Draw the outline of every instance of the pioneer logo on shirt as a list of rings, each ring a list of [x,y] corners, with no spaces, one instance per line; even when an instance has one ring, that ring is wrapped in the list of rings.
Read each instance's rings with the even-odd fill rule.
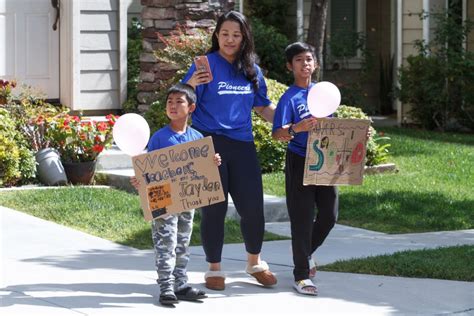
[[[302,119],[306,118],[306,117],[310,116],[310,113],[308,109],[306,104],[300,104],[296,106],[298,113],[299,117]]]
[[[248,85],[232,85],[226,82],[222,81],[221,80],[218,84],[218,92],[216,92],[220,95],[231,94],[249,94],[253,93],[250,82]]]

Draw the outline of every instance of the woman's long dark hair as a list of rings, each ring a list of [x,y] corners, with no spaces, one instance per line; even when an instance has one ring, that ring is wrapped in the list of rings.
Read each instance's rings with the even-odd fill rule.
[[[237,71],[243,71],[247,79],[253,84],[254,90],[257,90],[259,86],[256,69],[255,67],[256,59],[253,37],[249,23],[244,15],[236,11],[229,11],[219,17],[216,27],[212,35],[212,45],[208,53],[214,52],[219,50],[217,35],[220,31],[222,24],[226,21],[231,21],[236,22],[240,25],[240,29],[242,34],[242,39],[241,46],[235,61],[234,62]]]

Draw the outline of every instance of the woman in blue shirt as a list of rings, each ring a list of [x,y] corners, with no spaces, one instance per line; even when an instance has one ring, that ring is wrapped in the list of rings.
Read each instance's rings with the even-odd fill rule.
[[[230,11],[220,17],[212,37],[212,47],[207,55],[213,80],[207,71],[198,69],[193,64],[182,81],[194,87],[197,95],[197,107],[192,116],[193,127],[206,136],[212,136],[216,152],[221,154],[222,164],[219,168],[225,196],[230,193],[241,219],[240,224],[248,256],[246,272],[255,277],[257,281],[265,286],[270,286],[277,283],[275,276],[270,272],[267,264],[260,257],[264,231],[263,194],[261,172],[253,139],[251,114],[252,108],[268,121],[272,123],[275,108],[268,99],[266,84],[260,68],[256,65],[253,38],[246,18],[238,12]],[[224,202],[205,207],[202,211],[201,234],[203,246],[210,269],[205,276],[207,288],[214,290],[223,290],[225,286],[225,276],[221,271],[221,257],[224,239],[224,223],[228,205],[227,198]]]

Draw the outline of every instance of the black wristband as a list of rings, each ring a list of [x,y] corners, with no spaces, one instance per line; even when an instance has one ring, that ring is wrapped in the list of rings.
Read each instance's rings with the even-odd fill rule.
[[[293,124],[291,124],[288,129],[288,132],[290,136],[294,137],[297,135],[297,131],[296,133],[293,128]]]

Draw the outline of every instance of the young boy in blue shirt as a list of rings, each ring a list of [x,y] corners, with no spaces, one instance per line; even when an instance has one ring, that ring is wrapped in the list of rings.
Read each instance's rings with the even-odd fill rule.
[[[192,287],[187,284],[188,279],[186,269],[189,258],[189,245],[193,224],[194,210],[189,210],[162,218],[158,218],[152,221],[152,235],[155,253],[155,260],[158,276],[157,282],[160,286],[160,303],[164,305],[171,305],[176,303],[180,300],[197,300],[208,297],[203,291]],[[188,126],[189,115],[196,109],[196,95],[193,88],[186,84],[177,84],[169,89],[166,100],[166,113],[171,122],[153,134],[148,145],[148,152],[183,143],[204,138],[201,133]],[[130,181],[137,190],[140,182],[133,176]],[[215,163],[219,166],[221,162],[221,157],[217,153],[214,158]]]
[[[289,135],[293,137],[288,145],[286,156],[285,171],[286,201],[291,224],[292,245],[294,268],[294,287],[298,293],[309,295],[317,295],[317,289],[311,279],[316,272],[315,264],[311,256],[323,242],[335,224],[338,214],[338,192],[336,186],[321,186],[313,185],[303,186],[303,178],[308,135],[308,131],[316,127],[316,118],[312,117],[308,109],[307,100],[308,92],[314,84],[311,80],[312,74],[318,65],[315,59],[314,49],[306,43],[296,42],[288,46],[285,51],[288,69],[294,74],[294,82],[283,95],[278,104],[274,118],[272,135],[274,139],[281,139]],[[319,211],[315,216],[315,205]]]

